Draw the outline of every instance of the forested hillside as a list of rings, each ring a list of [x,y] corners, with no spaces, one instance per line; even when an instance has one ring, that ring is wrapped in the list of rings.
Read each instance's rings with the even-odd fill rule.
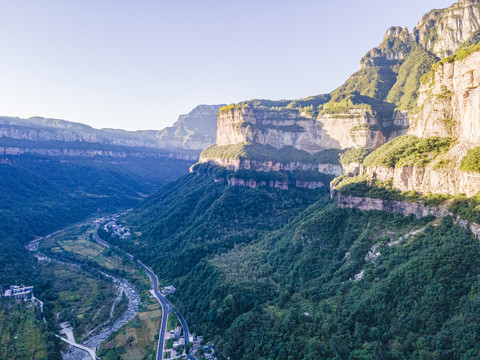
[[[215,342],[220,354],[233,359],[373,359],[474,359],[480,355],[480,343],[476,324],[480,319],[480,267],[477,260],[480,253],[480,245],[471,233],[452,224],[451,218],[440,222],[427,218],[422,220],[384,213],[339,209],[323,190],[292,189],[288,190],[236,188],[217,183],[207,176],[190,174],[164,188],[125,217],[124,221],[138,235],[130,240],[115,240],[118,244],[153,266],[166,284],[173,283],[178,289],[174,299],[197,333],[202,333]]]
[[[191,163],[187,161],[167,158],[121,159],[58,158],[22,155],[1,157],[0,170],[0,205],[2,209],[2,216],[0,220],[0,230],[2,237],[0,244],[0,284],[29,282],[33,273],[34,260],[29,256],[24,248],[26,242],[39,236],[43,236],[75,222],[81,221],[98,214],[116,212],[130,208],[164,184],[177,178],[186,172]]]

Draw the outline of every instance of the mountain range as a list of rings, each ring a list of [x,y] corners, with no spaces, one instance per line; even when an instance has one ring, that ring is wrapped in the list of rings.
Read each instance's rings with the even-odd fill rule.
[[[154,269],[161,285],[173,285],[177,292],[169,297],[186,319],[192,331],[214,344],[219,359],[333,359],[480,359],[480,192],[480,0],[461,0],[446,9],[433,10],[423,16],[412,31],[396,26],[388,29],[381,44],[360,59],[360,69],[332,92],[295,100],[254,99],[228,105],[199,106],[165,130],[134,132],[107,129],[97,130],[84,125],[42,118],[23,119],[1,118],[0,199],[4,213],[0,229],[5,236],[0,249],[0,285],[16,279],[33,282],[37,261],[24,252],[23,245],[33,238],[96,214],[134,208],[118,219],[131,236],[102,233],[105,239]],[[123,354],[112,341],[100,348],[106,359],[115,359]]]

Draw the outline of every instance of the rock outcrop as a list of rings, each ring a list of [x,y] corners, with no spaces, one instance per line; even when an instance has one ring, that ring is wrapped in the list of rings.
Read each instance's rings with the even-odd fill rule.
[[[303,114],[297,109],[282,109],[278,110],[253,108],[243,105],[224,108],[218,113],[216,145],[228,145],[246,142],[254,142],[279,148],[290,146],[312,153],[317,152],[323,149],[321,141],[321,129],[316,123],[314,119]]]
[[[448,211],[445,206],[433,207],[435,206],[427,206],[421,203],[417,202],[397,201],[374,198],[363,197],[345,196],[342,195],[337,192],[333,191],[331,197],[337,200],[340,208],[355,208],[364,211],[382,211],[401,214],[405,216],[413,215],[418,218],[429,216],[441,217],[452,216],[452,213]]]
[[[474,172],[466,172],[459,169],[461,162],[468,150],[480,145],[480,47],[473,46],[465,51],[446,59],[435,65],[434,69],[424,77],[419,96],[417,109],[411,116],[411,123],[408,134],[421,138],[440,137],[457,139],[456,143],[447,153],[442,155],[424,167],[403,165],[392,168],[381,166],[366,168],[365,172],[369,177],[384,181],[393,179],[393,187],[403,191],[416,191],[420,193],[441,193],[454,195],[459,193],[463,193],[470,197],[480,191],[480,173]]]
[[[382,131],[382,123],[377,115],[373,110],[357,109],[353,109],[348,112],[340,114],[321,114],[316,118],[316,123],[320,130],[320,137],[322,149],[345,149],[362,147],[372,149],[376,149],[385,143],[387,138]]]
[[[339,176],[343,174],[344,170],[342,165],[330,164],[316,164],[297,162],[284,162],[262,161],[242,158],[238,159],[213,158],[206,158],[200,157],[199,163],[209,163],[221,166],[228,170],[238,171],[239,170],[248,170],[260,172],[281,171],[290,171],[290,172],[298,170],[319,172],[328,175]]]
[[[43,148],[23,146],[19,147],[11,146],[0,146],[0,156],[39,155],[37,156],[58,157],[74,157],[78,158],[82,157],[91,158],[97,157],[120,158],[127,158],[131,157],[136,158],[172,158],[190,161],[195,161],[199,158],[195,155],[182,154],[171,152],[150,150],[146,149],[142,150],[133,148],[126,147],[122,150],[94,149],[96,148],[86,149],[79,149],[64,147],[60,148],[48,147]],[[93,142],[91,146],[96,146]]]
[[[313,154],[326,149],[345,149],[362,147],[375,150],[398,136],[408,133],[420,137],[438,136],[459,138],[457,146],[440,160],[450,165],[441,167],[436,160],[425,168],[406,167],[399,169],[368,169],[368,174],[382,179],[391,178],[399,189],[423,192],[465,193],[470,194],[477,189],[479,182],[476,174],[465,174],[458,169],[459,163],[468,150],[480,143],[480,65],[480,51],[458,61],[446,60],[435,66],[435,72],[426,76],[420,87],[420,78],[440,59],[450,55],[467,44],[480,39],[480,0],[462,0],[445,9],[433,10],[424,16],[412,32],[402,27],[392,27],[388,29],[381,44],[370,51],[362,58],[359,71],[351,76],[344,84],[330,94],[293,101],[254,100],[224,107],[218,113],[216,144],[222,146],[251,143],[281,149],[290,147]],[[237,153],[234,159],[223,159],[213,156],[201,158],[202,162],[212,161],[232,169],[246,169],[258,171],[278,171],[309,170],[334,174],[363,172],[361,166],[350,169],[337,165],[320,165],[297,161],[256,161]]]
[[[159,131],[155,135],[158,147],[166,149],[185,149],[189,150],[200,151],[215,143],[217,127],[216,125],[218,109],[224,105],[220,105],[200,105],[196,107],[189,113],[185,115],[180,115],[177,121],[171,126]]]
[[[421,45],[427,50],[435,54],[440,58],[448,57],[454,53],[460,46],[469,41],[474,39],[480,27],[480,1],[476,0],[460,0],[449,8],[438,10],[433,10],[424,15],[411,34],[414,41]]]
[[[455,216],[447,208],[447,206],[428,206],[417,202],[397,201],[380,199],[348,196],[344,196],[333,190],[330,197],[336,199],[340,208],[355,208],[364,211],[382,211],[399,214],[406,216],[413,215],[418,218],[433,216],[437,218],[441,218],[449,216],[456,218],[455,223],[459,226],[470,230],[476,238],[480,238],[480,224],[472,223]]]
[[[419,137],[456,137],[462,142],[480,144],[480,51],[475,51],[463,59],[455,61],[455,59],[442,61],[436,66],[435,70],[425,76],[419,93],[418,110],[411,115],[411,124],[408,133]]]

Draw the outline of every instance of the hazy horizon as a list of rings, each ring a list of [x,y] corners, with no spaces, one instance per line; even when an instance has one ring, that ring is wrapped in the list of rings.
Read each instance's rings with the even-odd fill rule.
[[[0,73],[4,82],[0,115],[26,118],[38,116],[83,123],[96,128],[115,128],[129,130],[159,129],[172,125],[179,115],[187,113],[200,104],[232,103],[254,98],[279,99],[295,99],[332,91],[358,70],[360,58],[370,49],[380,43],[386,30],[391,26],[406,26],[411,30],[423,14],[433,8],[442,8],[452,5],[453,0],[402,1],[384,0],[331,2],[327,1],[245,1],[226,5],[220,1],[101,1],[21,1],[2,1],[0,44],[6,52],[1,61]]]

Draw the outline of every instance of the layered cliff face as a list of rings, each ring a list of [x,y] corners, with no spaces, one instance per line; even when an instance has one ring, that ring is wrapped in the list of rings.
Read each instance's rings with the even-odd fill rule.
[[[77,141],[108,145],[131,147],[140,147],[170,150],[174,153],[185,153],[184,149],[192,155],[197,154],[203,149],[214,143],[216,128],[216,118],[217,112],[221,105],[199,105],[188,114],[180,116],[173,126],[162,130],[130,131],[111,129],[95,129],[87,125],[60,120],[37,117],[27,119],[0,117],[0,138],[8,138],[20,140],[73,142]]]
[[[315,155],[328,149],[344,150],[354,148],[377,149],[396,138],[407,133],[421,138],[438,136],[458,139],[458,144],[450,151],[420,169],[417,165],[386,171],[381,170],[380,165],[365,171],[361,164],[345,166],[328,162],[305,162],[303,157],[298,161],[290,157],[283,160],[249,158],[248,152],[231,159],[226,151],[219,151],[228,157],[210,156],[216,151],[207,151],[202,158],[202,162],[213,162],[238,169],[245,168],[263,171],[301,169],[314,169],[320,171],[331,171],[329,165],[338,166],[334,173],[361,173],[366,171],[372,176],[388,173],[385,179],[393,176],[396,187],[403,190],[428,191],[454,193],[464,189],[469,195],[477,188],[475,175],[462,175],[459,165],[468,150],[476,145],[480,136],[480,103],[478,89],[479,76],[478,72],[480,55],[476,53],[461,59],[457,57],[445,60],[434,66],[435,72],[429,73],[431,69],[443,56],[449,55],[480,37],[480,0],[463,0],[446,9],[431,11],[423,17],[412,32],[402,27],[392,27],[388,29],[380,45],[370,51],[361,59],[360,70],[354,74],[342,85],[330,94],[293,101],[253,100],[222,108],[218,113],[216,146],[223,147],[245,144],[258,144],[280,150],[287,148],[292,148]],[[438,181],[449,178],[444,182]]]
[[[452,55],[461,45],[475,38],[480,27],[480,1],[476,0],[461,0],[446,9],[438,10],[434,10],[424,15],[412,33],[413,39],[427,50],[442,58]]]
[[[368,177],[383,181],[392,180],[394,187],[402,191],[415,191],[421,193],[440,193],[454,195],[463,193],[470,197],[480,191],[480,173],[476,171],[475,166],[469,168],[462,165],[469,151],[480,146],[480,46],[473,45],[440,62],[433,67],[432,71],[423,77],[419,95],[418,106],[411,116],[411,123],[408,134],[427,141],[435,141],[440,142],[444,139],[455,139],[445,150],[428,154],[428,163],[409,160],[407,156],[404,163],[400,162],[389,166],[383,161],[377,161],[382,156],[393,156],[394,152],[409,152],[413,154],[418,154],[420,144],[407,151],[398,146],[388,144],[371,155],[370,164],[366,161],[365,173]],[[377,160],[372,159],[377,153]]]
[[[215,141],[217,127],[216,125],[218,109],[225,104],[219,105],[200,105],[195,108],[189,113],[185,115],[180,115],[178,119],[172,126],[159,131],[155,136],[157,141],[157,146],[166,149],[170,148],[177,149],[184,149],[200,151],[216,142]]]
[[[418,110],[411,115],[411,125],[408,133],[420,137],[429,137],[436,136],[447,137],[451,136],[457,137],[459,141],[476,144],[480,142],[480,51],[474,51],[463,59],[458,60],[454,57],[445,60],[436,65],[434,70],[423,78],[424,83],[420,89]],[[470,50],[465,50],[465,55]]]
[[[254,142],[279,148],[290,146],[312,153],[322,150],[320,128],[311,117],[307,117],[297,109],[283,109],[279,110],[265,109],[253,109],[249,107],[239,106],[232,108],[227,107],[221,110],[218,115],[217,126],[217,145],[227,145],[245,142]]]
[[[219,112],[218,117],[217,145],[226,145],[247,142],[254,142],[279,148],[290,146],[312,153],[327,149],[344,149],[355,147],[377,148],[384,143],[386,138],[381,131],[381,127],[378,123],[376,115],[373,111],[362,109],[352,109],[343,113],[331,114],[321,114],[315,119],[297,109],[289,109],[271,110],[255,109],[240,106],[229,108]]]

